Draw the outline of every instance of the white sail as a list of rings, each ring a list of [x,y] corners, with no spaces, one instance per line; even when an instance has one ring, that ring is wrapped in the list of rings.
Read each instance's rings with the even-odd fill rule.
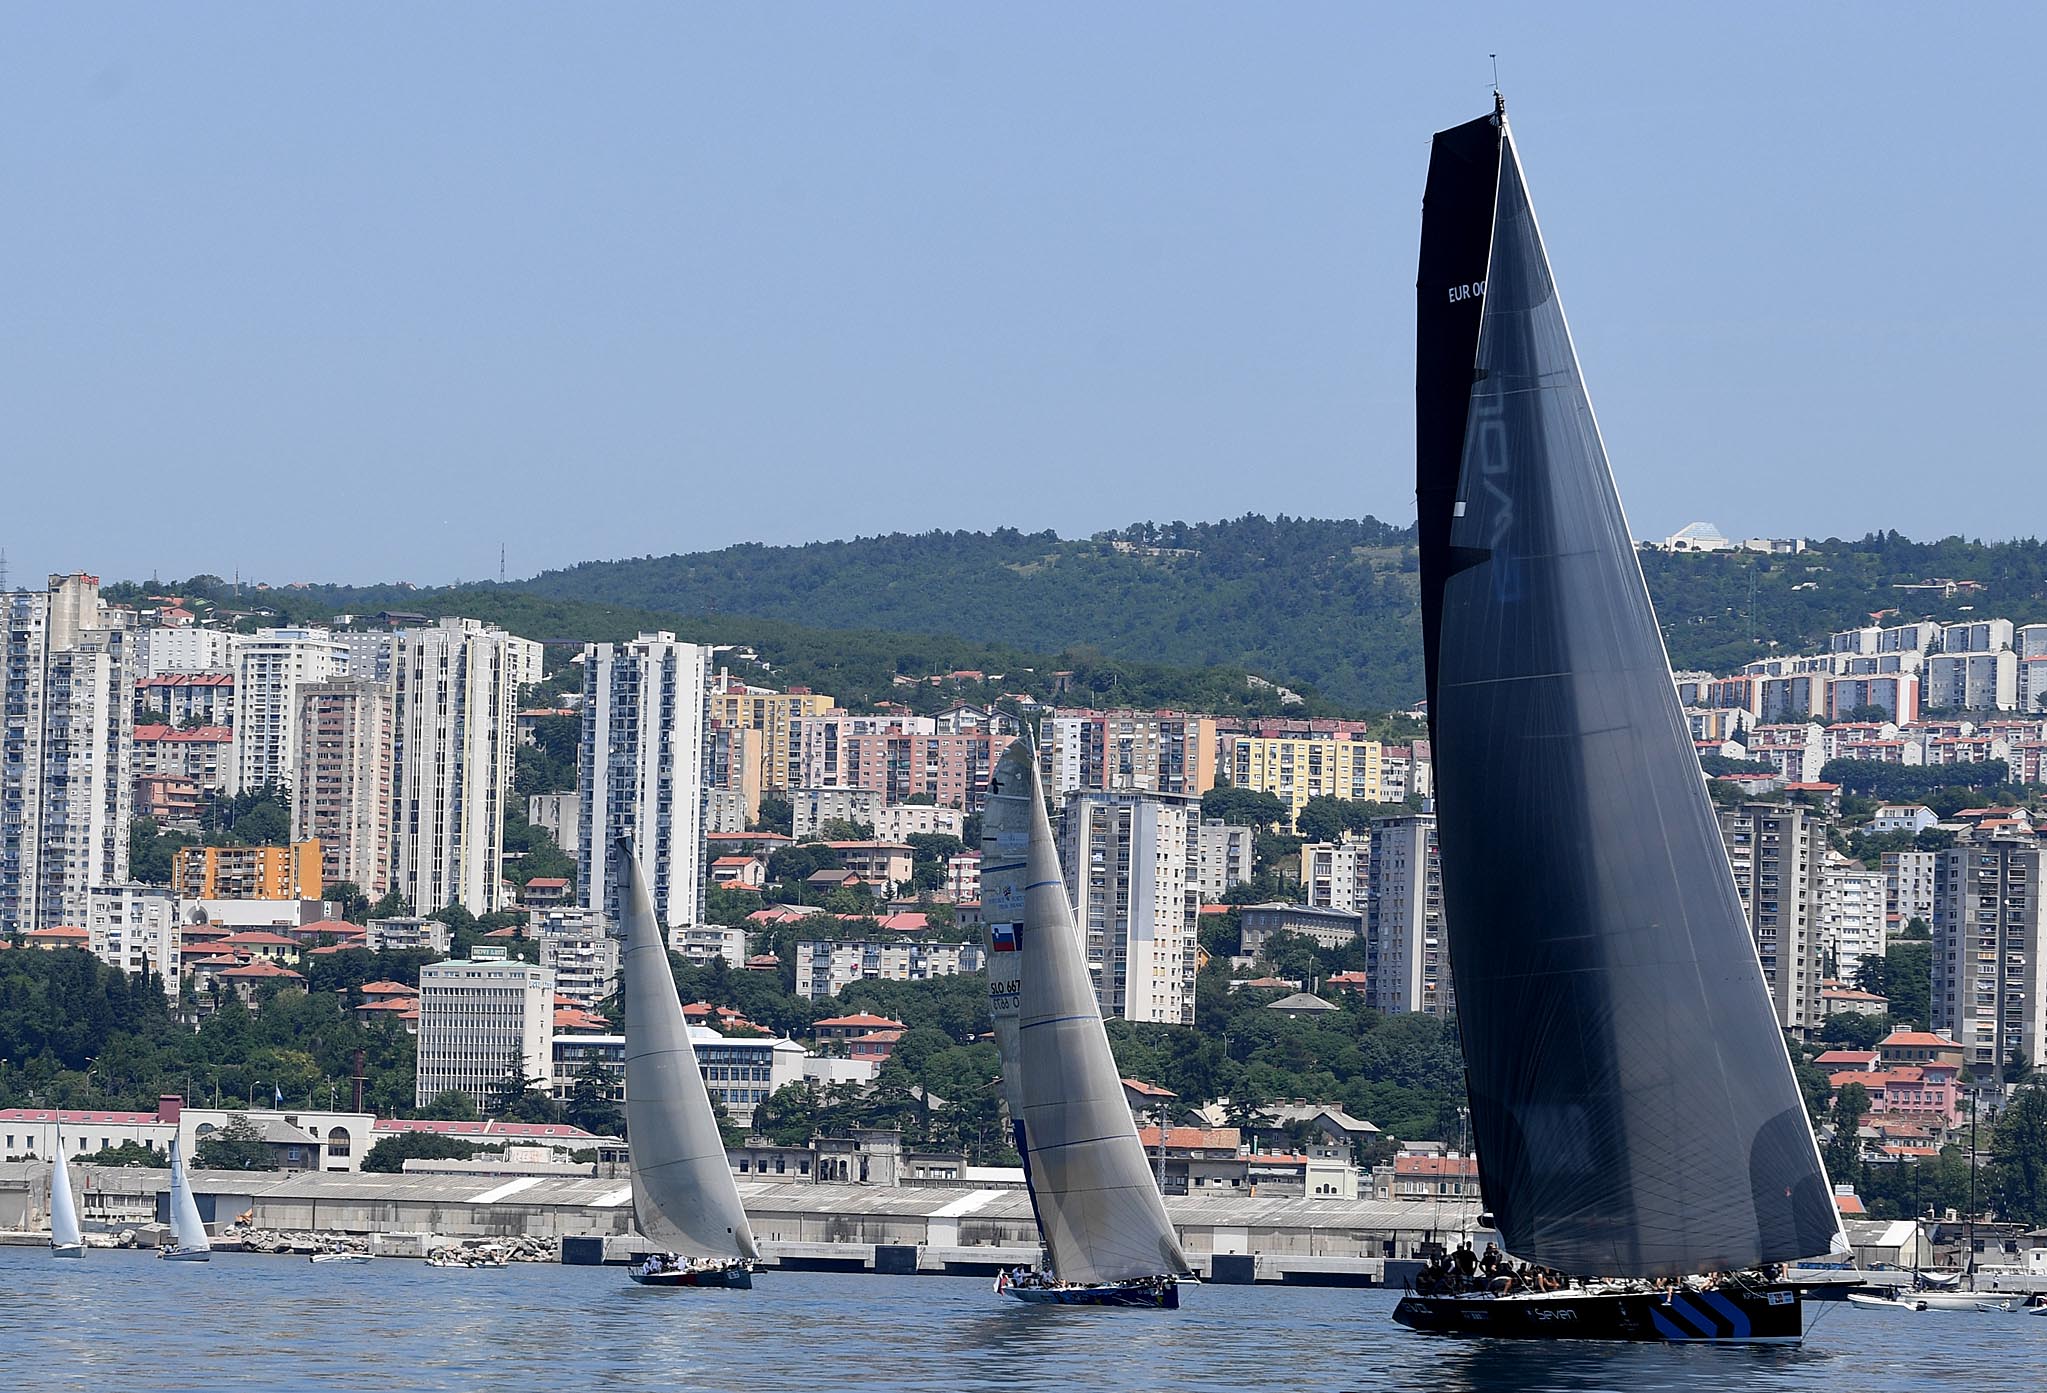
[[[210,1252],[210,1243],[191,1191],[178,1141],[174,1135],[170,1142],[171,1189],[170,1217],[174,1241],[178,1249],[185,1251]]]
[[[56,1132],[56,1147],[51,1180],[51,1222],[53,1247],[76,1247],[82,1244],[82,1234],[63,1147],[62,1133],[60,1126]]]
[[[622,998],[625,1015],[625,1102],[635,1217],[641,1234],[680,1255],[758,1260],[759,1251],[742,1206],[692,1044],[643,871],[628,841],[621,840],[618,850],[625,876],[622,918],[625,938]]]
[[[1105,1032],[1084,953],[1072,922],[1031,743],[1018,739],[1000,759],[984,815],[983,891],[993,962],[1011,956],[1016,962],[991,971],[991,984],[1008,976],[1016,982],[1015,1030],[1006,1033],[997,1017],[1005,1080],[1020,1119],[1027,1178],[1053,1273],[1062,1282],[1092,1284],[1189,1271],[1138,1136]],[[1021,908],[1020,916],[997,918],[995,903]]]

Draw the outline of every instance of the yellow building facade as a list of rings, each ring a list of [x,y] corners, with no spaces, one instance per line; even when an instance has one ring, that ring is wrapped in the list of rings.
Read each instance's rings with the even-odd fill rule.
[[[737,686],[721,691],[715,684],[709,698],[711,720],[727,728],[759,732],[760,786],[767,789],[785,790],[800,786],[800,743],[795,736],[796,721],[805,717],[826,715],[837,707],[832,696],[807,692],[778,693]]]
[[[1378,741],[1320,736],[1287,737],[1238,735],[1227,737],[1227,770],[1235,787],[1274,795],[1287,804],[1291,820],[1311,798],[1319,796],[1374,802],[1382,801],[1382,746]]]
[[[184,847],[173,853],[173,883],[182,898],[211,899],[320,900],[323,896],[322,845],[316,838],[283,846]]]

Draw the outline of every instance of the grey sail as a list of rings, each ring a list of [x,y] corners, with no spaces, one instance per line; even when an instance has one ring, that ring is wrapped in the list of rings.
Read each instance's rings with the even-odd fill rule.
[[[56,1130],[56,1152],[52,1167],[50,1209],[53,1247],[75,1247],[82,1244],[82,1233],[63,1146],[61,1127]]]
[[[174,1242],[178,1249],[189,1252],[210,1252],[210,1242],[191,1190],[178,1140],[174,1135],[170,1143],[171,1194],[170,1219]]]
[[[1018,739],[1002,756],[991,784],[983,825],[983,906],[989,923],[991,991],[996,993],[998,1043],[1031,1195],[1053,1274],[1061,1282],[1090,1284],[1189,1272],[1138,1135],[1104,1029],[1088,966],[1071,917],[1031,743]],[[1013,1029],[1004,1027],[1002,986],[1014,982]]]
[[[1417,394],[1422,596],[1445,910],[1482,1186],[1511,1253],[1574,1273],[1648,1277],[1740,1269],[1844,1249],[1834,1206],[1669,672],[1669,665],[1502,112],[1437,135],[1424,211]]]
[[[626,876],[621,916],[624,933],[622,1000],[625,1018],[625,1105],[635,1219],[640,1233],[675,1253],[694,1257],[759,1259],[759,1252],[741,1202],[689,1034],[642,868],[629,843],[621,841],[617,851]]]

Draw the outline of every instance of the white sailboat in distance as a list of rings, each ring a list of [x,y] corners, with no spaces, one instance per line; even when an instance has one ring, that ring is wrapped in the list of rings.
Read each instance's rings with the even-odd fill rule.
[[[1178,1279],[1191,1273],[1134,1124],[1103,1024],[1086,957],[1074,926],[1052,837],[1032,742],[1021,738],[1010,745],[998,763],[984,815],[982,878],[984,914],[988,924],[991,1007],[1009,1110],[1046,1256],[1046,1270],[1002,1275],[996,1289],[1030,1303],[1178,1308]]]
[[[620,838],[616,850],[624,873],[622,991],[625,1020],[625,1102],[633,1202],[638,1232],[665,1247],[627,1270],[640,1285],[750,1288],[759,1250],[742,1205],[689,1033],[642,868],[629,839]]]
[[[170,1247],[158,1247],[157,1254],[160,1259],[184,1261],[210,1261],[210,1243],[191,1191],[179,1142],[174,1134],[170,1142],[171,1191],[170,1216],[174,1242]]]
[[[53,1256],[60,1258],[81,1258],[85,1249],[64,1151],[60,1121],[56,1129],[56,1141],[51,1180],[51,1248]]]

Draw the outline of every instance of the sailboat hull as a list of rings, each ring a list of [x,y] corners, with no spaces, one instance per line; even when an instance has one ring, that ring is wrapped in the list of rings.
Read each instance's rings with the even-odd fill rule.
[[[1804,1332],[1800,1293],[1791,1289],[1715,1289],[1706,1291],[1581,1293],[1563,1292],[1497,1297],[1489,1295],[1404,1296],[1394,1311],[1394,1321],[1424,1333],[1468,1337],[1686,1343],[1799,1343]]]
[[[170,1261],[199,1262],[210,1261],[210,1250],[170,1248],[158,1248],[157,1254],[160,1259]]]
[[[73,1244],[58,1244],[52,1243],[51,1248],[52,1256],[57,1258],[78,1259],[84,1256],[84,1247],[83,1243]]]
[[[742,1289],[750,1290],[753,1286],[751,1269],[743,1266],[694,1270],[650,1272],[636,1266],[628,1269],[628,1276],[637,1284],[650,1287],[676,1287]]]
[[[1004,1286],[1005,1293],[1026,1304],[1042,1304],[1175,1310],[1179,1308],[1178,1284],[1169,1282],[1154,1284],[1066,1285],[1062,1286]]]

